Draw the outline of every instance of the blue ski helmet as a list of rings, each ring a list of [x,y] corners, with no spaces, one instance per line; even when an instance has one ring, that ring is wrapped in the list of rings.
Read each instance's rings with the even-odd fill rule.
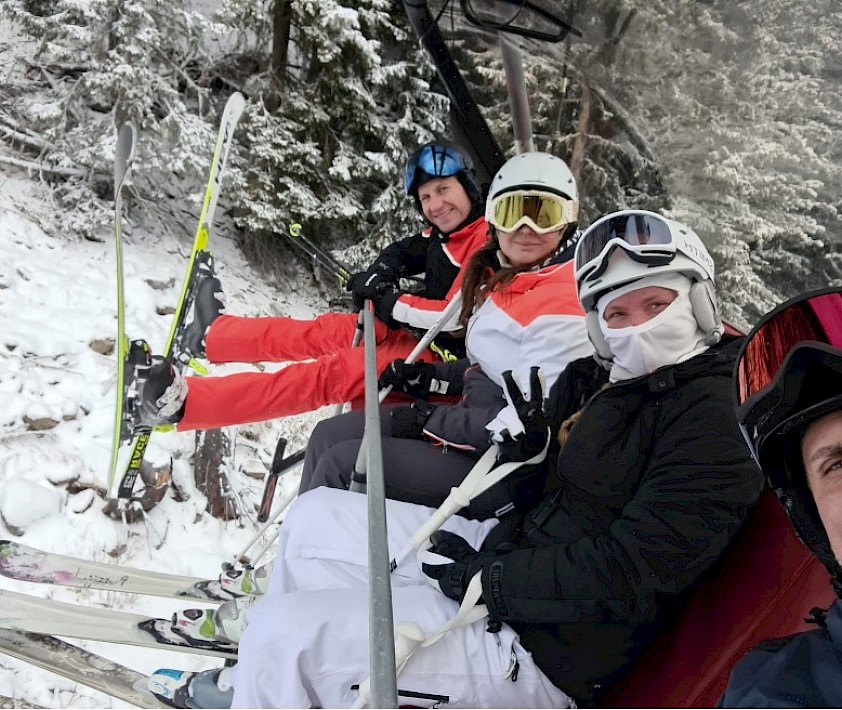
[[[465,150],[452,141],[442,140],[426,143],[414,152],[408,161],[406,168],[404,185],[406,194],[414,198],[417,210],[421,212],[420,202],[418,198],[418,187],[433,179],[444,177],[456,177],[465,190],[471,203],[475,207],[482,204],[482,192],[473,170],[473,160]]]

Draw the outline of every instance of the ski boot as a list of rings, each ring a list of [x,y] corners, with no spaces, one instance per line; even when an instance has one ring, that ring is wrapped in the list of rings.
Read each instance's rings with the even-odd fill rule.
[[[259,595],[265,593],[271,577],[272,563],[258,567],[226,565],[218,580],[210,580],[197,583],[194,588],[208,598],[220,601],[226,601],[252,595]]]
[[[177,340],[176,347],[180,360],[186,363],[195,358],[202,358],[206,355],[205,346],[205,340],[207,332],[213,322],[223,313],[225,308],[224,297],[220,280],[214,274],[212,261],[197,263],[197,282],[192,311],[193,318],[185,327],[183,333]]]
[[[196,641],[200,644],[209,642],[234,644],[238,643],[247,625],[247,616],[248,612],[260,598],[259,596],[248,596],[226,602],[216,609],[187,609],[176,612],[172,618],[172,631],[191,641]]]
[[[184,671],[169,669],[158,669],[149,678],[147,682],[149,691],[165,703],[176,708],[230,708],[233,696],[233,686],[231,680],[231,667],[197,672]]]
[[[151,350],[145,340],[139,339],[130,342],[125,358],[122,388],[122,406],[120,428],[120,439],[121,443],[131,440],[135,432],[135,426],[133,412],[134,405],[137,400],[140,383],[137,378],[143,373],[147,373],[152,364],[152,357]]]
[[[222,589],[235,597],[265,594],[269,584],[273,563],[254,568],[250,566],[236,567],[232,565],[226,567],[219,577],[219,582]]]
[[[178,423],[183,416],[187,390],[184,378],[179,371],[175,369],[170,361],[159,356],[153,356],[148,362],[140,365],[134,365],[133,380],[133,391],[129,396],[129,404],[131,425],[135,433],[169,426]]]

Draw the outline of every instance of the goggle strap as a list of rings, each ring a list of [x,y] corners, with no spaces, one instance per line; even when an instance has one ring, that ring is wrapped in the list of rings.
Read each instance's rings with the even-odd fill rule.
[[[668,252],[663,249],[657,250],[652,248],[653,245],[641,245],[647,250],[641,251],[639,246],[632,245],[618,238],[615,243],[608,242],[598,258],[599,262],[591,271],[577,273],[577,278],[581,283],[592,281],[602,276],[609,266],[610,254],[617,248],[623,249],[627,256],[638,263],[655,266],[661,266],[671,263],[675,256],[675,252]],[[588,265],[592,263],[595,259],[590,261]],[[657,245],[662,247],[668,245]]]

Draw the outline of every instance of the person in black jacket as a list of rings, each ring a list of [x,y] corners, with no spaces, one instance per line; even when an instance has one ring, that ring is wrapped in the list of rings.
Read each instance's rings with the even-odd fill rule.
[[[575,264],[578,291],[597,356],[572,362],[552,386],[545,402],[540,372],[533,371],[528,394],[511,374],[504,376],[507,405],[488,428],[501,462],[533,461],[549,448],[549,467],[538,504],[501,522],[450,517],[420,545],[416,562],[396,553],[433,511],[422,506],[387,500],[389,548],[396,557],[392,594],[401,669],[397,687],[418,697],[459,707],[557,707],[595,704],[657,634],[668,631],[685,596],[739,531],[763,485],[741,434],[730,403],[730,373],[740,340],[724,337],[712,284],[714,263],[693,230],[653,213],[633,211],[612,214],[586,229],[577,246]],[[268,592],[251,610],[232,678],[235,707],[348,706],[366,698],[367,559],[365,498],[345,491],[322,487],[299,496],[282,525],[279,551]],[[463,605],[450,631],[430,646],[423,643],[457,612],[459,602]],[[476,622],[475,602],[484,604],[488,619]]]
[[[784,638],[764,641],[734,667],[719,707],[842,707],[842,508],[842,300],[842,290],[835,288],[808,293],[787,301],[762,318],[750,333],[736,363],[734,383],[737,418],[770,486],[784,508],[799,537],[826,567],[836,599],[827,611],[816,609],[812,615],[819,628]]]
[[[310,320],[277,317],[249,318],[224,314],[219,279],[207,274],[198,282],[194,315],[185,332],[185,356],[206,358],[213,363],[248,362],[293,362],[277,372],[235,374],[222,377],[184,378],[166,358],[156,357],[135,367],[138,393],[132,405],[132,427],[137,432],[173,423],[182,431],[216,428],[289,416],[356,399],[364,394],[364,351],[351,345],[359,322],[356,313],[327,313]],[[351,276],[347,285],[358,307],[368,298],[375,304],[375,334],[379,371],[395,358],[408,356],[425,332],[434,325],[461,284],[462,267],[490,238],[483,214],[483,196],[468,154],[450,141],[436,141],[420,147],[407,163],[404,187],[428,225],[422,232],[387,245],[368,269]],[[418,359],[425,362],[455,359],[464,355],[464,338],[447,325]],[[400,277],[424,274],[421,293],[405,293],[399,286]]]

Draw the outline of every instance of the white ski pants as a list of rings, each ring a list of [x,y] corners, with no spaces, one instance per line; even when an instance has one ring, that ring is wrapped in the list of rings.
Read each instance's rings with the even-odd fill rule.
[[[369,676],[368,628],[367,507],[366,496],[337,489],[318,488],[301,495],[293,504],[282,527],[278,553],[268,594],[250,611],[235,670],[233,708],[351,707],[359,697],[354,688]],[[426,708],[435,704],[473,708],[572,707],[572,700],[547,679],[520,644],[516,633],[505,623],[498,634],[487,633],[485,620],[452,630],[432,646],[417,649],[397,679],[398,690],[429,694],[436,700],[402,695],[398,703]],[[419,569],[412,555],[391,574],[395,623],[414,620],[428,635],[440,629],[457,613],[458,605],[432,586]],[[431,508],[387,500],[389,549],[393,556],[432,513]],[[444,526],[478,547],[497,520],[475,521],[453,516]]]

